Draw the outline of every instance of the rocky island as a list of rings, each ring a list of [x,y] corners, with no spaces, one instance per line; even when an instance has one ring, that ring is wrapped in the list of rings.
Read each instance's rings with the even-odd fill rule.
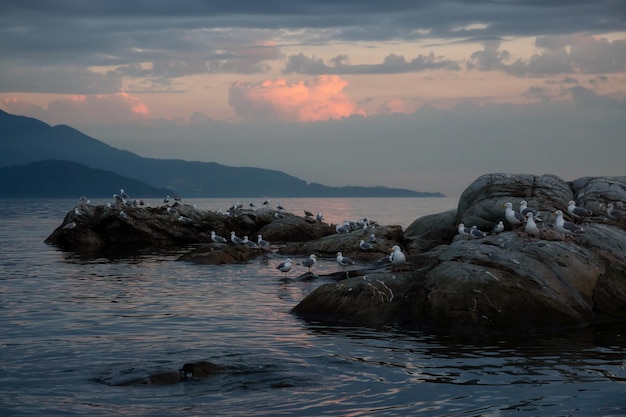
[[[81,204],[67,214],[61,225],[45,241],[71,251],[143,246],[184,247],[196,245],[179,260],[210,264],[242,263],[271,252],[286,256],[315,254],[319,257],[335,257],[338,253],[368,264],[368,268],[336,273],[333,282],[320,286],[294,307],[292,312],[303,319],[370,326],[396,326],[433,332],[472,335],[495,334],[524,334],[586,326],[595,322],[626,320],[626,217],[620,206],[626,199],[626,177],[586,177],[567,182],[554,175],[541,175],[496,173],[480,176],[461,195],[457,209],[416,219],[406,230],[394,225],[360,224],[345,230],[308,216],[303,217],[267,208],[249,209],[234,207],[226,213],[203,211],[182,202],[158,207],[144,207],[124,201],[105,206]],[[406,261],[396,265],[389,262],[389,249],[396,244],[406,256]],[[358,244],[371,238],[377,241],[372,249],[360,250]],[[231,243],[231,234],[238,238],[248,237],[247,243]],[[529,215],[518,208],[522,201],[533,211]],[[273,243],[268,248],[258,244],[262,239]],[[226,242],[217,241],[211,234],[226,237]],[[516,215],[506,216],[511,207],[515,208]]]

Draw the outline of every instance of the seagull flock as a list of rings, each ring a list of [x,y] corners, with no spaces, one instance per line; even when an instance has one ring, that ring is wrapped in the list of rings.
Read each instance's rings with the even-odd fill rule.
[[[512,202],[507,202],[503,205],[504,211],[504,220],[497,223],[490,232],[483,232],[475,226],[469,228],[463,223],[459,223],[457,227],[457,233],[465,239],[478,239],[505,231],[504,221],[509,225],[515,231],[522,230],[526,238],[540,238],[543,230],[555,229],[566,240],[574,236],[585,233],[585,229],[579,224],[586,219],[595,216],[594,212],[584,207],[577,206],[575,201],[569,201],[567,208],[568,219],[566,219],[564,211],[558,209],[552,212],[554,216],[554,224],[545,223],[540,211],[529,207],[527,201],[523,200],[519,202],[519,210],[514,210]],[[599,205],[600,210],[605,210],[608,218],[619,220],[626,220],[626,215],[621,209],[616,209],[612,203]]]

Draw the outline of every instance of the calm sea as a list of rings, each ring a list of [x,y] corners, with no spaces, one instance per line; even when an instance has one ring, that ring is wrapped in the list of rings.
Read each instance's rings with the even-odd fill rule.
[[[293,416],[626,416],[626,328],[622,325],[597,327],[550,337],[529,337],[518,340],[461,340],[399,330],[331,326],[299,320],[288,311],[324,281],[283,283],[275,266],[283,259],[274,256],[266,265],[258,259],[246,265],[206,266],[174,261],[179,253],[144,252],[121,258],[83,258],[42,243],[76,202],[67,200],[0,200],[0,415],[5,416]],[[408,225],[417,217],[456,207],[456,199],[282,199],[274,202],[297,214],[322,211],[329,222],[366,217],[382,224]],[[206,379],[167,386],[121,386],[115,385],[156,372],[179,369],[185,362],[207,360],[228,368],[227,372]],[[227,209],[235,200],[188,200],[202,209]],[[321,259],[315,267],[319,273],[337,270],[333,259]],[[307,271],[300,266],[290,272],[293,276]]]

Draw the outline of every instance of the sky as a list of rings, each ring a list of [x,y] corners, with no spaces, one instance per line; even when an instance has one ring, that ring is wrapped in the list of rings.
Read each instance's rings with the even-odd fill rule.
[[[36,118],[52,125],[66,124],[108,144],[147,157],[180,159],[278,170],[307,181],[333,186],[383,186],[458,195],[478,176],[495,172],[555,174],[567,181],[586,176],[626,176],[626,3],[622,0],[231,0],[227,1],[165,0],[86,1],[64,0],[3,0],[0,4],[0,110]]]

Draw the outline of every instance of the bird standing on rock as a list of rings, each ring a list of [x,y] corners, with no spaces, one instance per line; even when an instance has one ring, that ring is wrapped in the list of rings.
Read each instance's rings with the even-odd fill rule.
[[[346,266],[355,265],[355,262],[353,261],[349,258],[343,256],[341,252],[337,252],[336,260],[339,265],[342,266],[343,270],[345,271]]]
[[[571,200],[568,204],[567,212],[571,215],[573,219],[581,219],[585,217],[593,216],[593,212],[585,208],[576,206],[576,205],[575,201]]]
[[[560,210],[558,210],[554,213],[557,217],[555,223],[556,230],[558,231],[567,238],[569,236],[575,233],[581,233],[585,231],[583,228],[569,221],[565,221],[563,217],[563,212]]]
[[[225,243],[228,241],[225,238],[218,235],[216,235],[215,231],[211,231],[211,240],[216,243]]]
[[[532,212],[527,212],[526,216],[527,220],[525,226],[525,233],[530,236],[537,237],[539,237],[540,233],[540,232],[533,218],[534,216]]]
[[[470,233],[470,228],[468,228],[463,224],[465,223],[459,223],[457,230],[459,235],[463,236],[463,238],[468,238]]]
[[[487,233],[480,230],[475,225],[470,228],[470,232],[469,233],[471,238],[476,239],[487,237]]]
[[[362,239],[361,239],[359,244],[359,248],[362,250],[366,251],[371,250],[375,247],[374,246],[372,243],[366,242]]]
[[[234,231],[231,231],[230,235],[230,239],[232,243],[237,244],[243,244],[243,239],[237,236],[236,235]]]
[[[403,264],[406,263],[406,257],[399,246],[395,244],[392,248],[392,251],[389,257],[392,267],[398,266]]]
[[[505,207],[505,217],[508,223],[512,225],[516,229],[521,225],[525,223],[525,218],[520,213],[513,210],[513,205],[509,202],[502,206]]]

